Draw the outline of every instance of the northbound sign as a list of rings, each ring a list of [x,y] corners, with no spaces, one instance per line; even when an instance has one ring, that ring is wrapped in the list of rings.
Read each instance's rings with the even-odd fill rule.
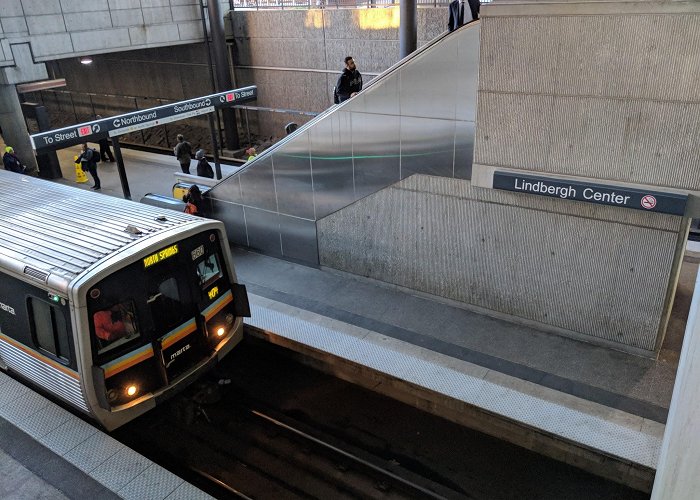
[[[530,194],[582,201],[597,204],[601,204],[633,209],[677,215],[684,215],[688,196],[680,194],[614,186],[519,174],[511,172],[496,171],[493,175],[493,188]]]
[[[112,137],[211,112],[218,108],[224,108],[257,99],[257,86],[250,86],[229,91],[120,115],[115,117],[106,118],[51,131],[30,135],[33,147],[38,152],[58,149],[85,142],[95,142],[99,139],[108,136]]]

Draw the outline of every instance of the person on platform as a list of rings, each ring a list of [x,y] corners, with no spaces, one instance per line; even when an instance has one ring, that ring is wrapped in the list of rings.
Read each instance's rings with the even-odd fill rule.
[[[197,175],[203,177],[214,178],[214,173],[212,168],[208,162],[206,158],[205,153],[203,149],[199,149],[196,153],[195,158],[198,161],[197,166]]]
[[[98,140],[98,142],[100,149],[100,156],[103,162],[104,161],[114,162],[114,157],[110,147],[108,137],[103,138]],[[99,115],[95,115],[97,120],[101,120],[103,116]]]
[[[189,188],[187,192],[183,197],[183,201],[186,203],[185,212],[190,214],[201,215],[201,211],[203,207],[203,199],[201,191],[198,186],[195,184]]]
[[[190,165],[192,157],[192,147],[190,143],[186,141],[182,133],[177,135],[178,144],[174,148],[174,153],[181,167],[183,173],[190,174]]]
[[[26,173],[26,166],[21,163],[21,162],[15,153],[13,147],[7,146],[4,153],[3,158],[3,163],[6,170],[18,173]]]
[[[257,155],[256,149],[253,147],[251,147],[245,150],[245,154],[247,155],[247,161],[250,161],[256,157]]]
[[[88,171],[93,178],[94,184],[91,189],[96,190],[101,190],[101,183],[97,173],[97,162],[99,159],[99,154],[94,148],[88,148],[87,143],[82,143],[82,151],[76,160],[76,163],[80,163],[83,171]]]

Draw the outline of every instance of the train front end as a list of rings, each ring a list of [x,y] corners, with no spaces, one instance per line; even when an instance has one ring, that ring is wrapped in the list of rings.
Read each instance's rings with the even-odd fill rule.
[[[89,331],[89,342],[83,346],[85,363],[92,365],[92,376],[84,379],[93,386],[86,389],[96,419],[109,431],[141,414],[194,381],[241,341],[243,333],[243,317],[250,315],[245,287],[236,283],[227,242],[220,224],[211,222],[208,228],[178,239],[162,239],[158,244],[135,251],[129,264],[111,272],[98,273],[98,277],[83,287],[86,326],[85,331]]]

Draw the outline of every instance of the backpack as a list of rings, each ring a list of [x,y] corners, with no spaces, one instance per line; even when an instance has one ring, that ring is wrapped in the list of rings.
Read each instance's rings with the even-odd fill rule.
[[[333,89],[333,96],[334,104],[339,104],[340,102],[339,97],[337,91],[337,86],[334,86]]]
[[[96,149],[92,148],[92,161],[95,163],[97,163],[101,161],[101,155]]]
[[[196,205],[190,202],[187,202],[184,211],[185,213],[190,214],[196,215],[198,211]]]

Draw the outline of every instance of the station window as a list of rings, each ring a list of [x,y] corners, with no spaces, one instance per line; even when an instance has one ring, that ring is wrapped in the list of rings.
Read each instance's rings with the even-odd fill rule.
[[[94,330],[98,345],[98,355],[106,352],[118,346],[140,337],[140,333],[136,322],[133,301],[126,301],[105,309],[99,310],[94,313],[92,318]]]
[[[35,342],[38,347],[66,363],[69,361],[69,336],[67,324],[61,311],[56,306],[42,300],[30,297],[28,300],[28,308],[31,320],[32,334]]]

